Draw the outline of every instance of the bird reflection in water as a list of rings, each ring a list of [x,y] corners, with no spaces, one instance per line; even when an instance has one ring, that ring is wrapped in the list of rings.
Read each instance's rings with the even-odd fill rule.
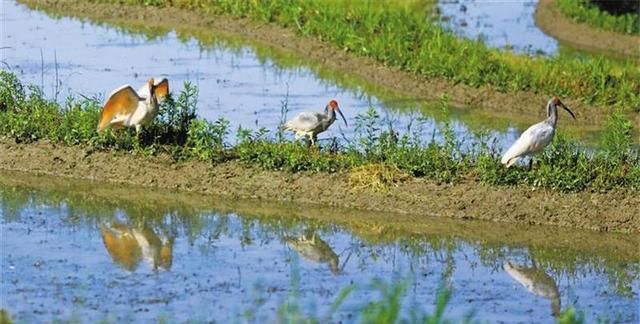
[[[349,253],[341,268],[339,265],[339,257],[327,243],[323,240],[314,232],[311,232],[297,237],[291,237],[285,238],[287,245],[305,259],[317,263],[327,263],[332,274],[336,275],[342,272],[352,253]]]
[[[174,236],[158,236],[153,229],[145,227],[141,229],[134,228],[118,222],[108,224],[104,224],[100,226],[100,230],[104,245],[114,262],[129,271],[135,271],[141,262],[143,260],[152,267],[153,271],[164,270],[169,270],[172,265],[172,260]]]
[[[551,304],[552,315],[556,317],[560,314],[561,304],[559,291],[555,280],[549,275],[541,269],[535,266],[535,261],[531,267],[516,264],[508,260],[503,267],[506,272],[514,279],[520,283],[532,293],[550,300]]]

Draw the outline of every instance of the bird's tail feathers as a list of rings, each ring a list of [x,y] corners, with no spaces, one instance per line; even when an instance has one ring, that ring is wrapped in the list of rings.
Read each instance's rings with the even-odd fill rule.
[[[286,124],[282,124],[280,127],[281,129],[285,131],[290,130],[294,130],[290,127],[292,126],[288,124],[290,123],[284,123]]]

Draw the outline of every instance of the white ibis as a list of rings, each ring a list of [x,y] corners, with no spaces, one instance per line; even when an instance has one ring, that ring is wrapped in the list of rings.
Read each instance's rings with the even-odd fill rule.
[[[560,313],[561,303],[559,291],[555,280],[544,271],[536,267],[534,262],[533,267],[527,267],[515,264],[509,261],[507,261],[503,266],[504,270],[514,279],[524,286],[529,291],[534,294],[545,298],[551,300],[552,315],[557,317]]]
[[[124,85],[113,91],[107,100],[103,108],[97,129],[99,131],[109,127],[116,129],[124,127],[135,127],[139,135],[142,126],[148,124],[158,113],[158,108],[159,102],[165,98],[169,91],[168,79],[163,79],[156,83],[152,78],[136,93],[130,85]]]
[[[311,144],[315,146],[317,139],[317,135],[325,131],[333,124],[336,119],[336,112],[338,112],[344,121],[346,127],[348,125],[346,119],[340,109],[336,100],[332,100],[326,105],[324,113],[316,112],[302,112],[284,124],[282,129],[294,132],[296,139],[304,137],[308,138],[310,140]]]
[[[557,106],[560,106],[564,109],[575,119],[573,112],[561,102],[555,95],[547,104],[547,118],[541,122],[535,124],[528,128],[504,154],[500,162],[509,167],[523,157],[527,156],[531,156],[540,152],[549,144],[552,142],[555,133],[557,121]],[[531,168],[532,159],[529,165]]]

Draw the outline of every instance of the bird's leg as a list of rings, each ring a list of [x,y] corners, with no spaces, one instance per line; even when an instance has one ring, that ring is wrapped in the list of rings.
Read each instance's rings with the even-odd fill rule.
[[[532,170],[533,162],[533,157],[531,157],[528,165],[528,171],[531,171]]]
[[[135,143],[135,147],[136,151],[140,149],[140,137],[141,129],[140,125],[136,125],[136,132]]]
[[[308,153],[311,151],[311,148],[313,144],[312,144],[313,142],[311,137],[309,136],[305,136],[306,146]]]
[[[313,135],[312,136],[312,144],[314,147],[314,153],[316,158],[318,158],[319,151],[317,143],[317,138],[315,134]]]

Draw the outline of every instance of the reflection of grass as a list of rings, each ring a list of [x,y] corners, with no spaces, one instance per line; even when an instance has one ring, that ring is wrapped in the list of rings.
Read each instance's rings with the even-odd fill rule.
[[[0,307],[0,324],[10,324],[12,323],[10,314],[9,313],[9,312],[4,309],[1,309]]]
[[[140,150],[147,155],[165,151],[176,160],[198,160],[216,163],[235,160],[250,166],[269,170],[333,172],[347,172],[359,167],[375,164],[398,170],[413,177],[422,177],[449,183],[470,179],[493,185],[524,185],[542,187],[567,192],[590,190],[605,191],[618,188],[640,190],[640,153],[632,147],[632,124],[621,115],[612,116],[608,127],[603,133],[603,148],[588,155],[580,144],[561,136],[537,159],[539,165],[532,171],[517,167],[506,170],[499,162],[499,153],[489,143],[482,143],[468,150],[464,150],[449,124],[440,125],[431,138],[425,139],[419,130],[421,121],[413,121],[411,127],[401,132],[394,128],[394,123],[383,120],[372,106],[365,114],[357,115],[355,123],[356,135],[344,144],[334,138],[316,155],[310,154],[303,144],[281,140],[268,129],[261,129],[256,132],[244,129],[237,130],[235,145],[229,143],[229,124],[223,117],[214,123],[196,118],[196,89],[188,84],[175,100],[169,98],[161,107],[161,114],[143,133]],[[80,145],[103,150],[131,150],[135,148],[135,134],[132,130],[95,132],[100,106],[95,100],[68,100],[64,106],[47,100],[39,89],[22,85],[13,74],[2,71],[0,77],[0,134],[14,139],[18,142],[30,142],[44,139],[69,145]],[[448,99],[444,96],[440,103],[441,109],[448,109]]]
[[[601,29],[625,34],[640,35],[640,14],[637,12],[630,12],[625,14],[613,15],[601,9],[596,5],[591,3],[594,0],[557,0],[556,3],[559,9],[567,16],[577,22],[581,23],[585,22],[590,25]]]
[[[11,177],[2,175],[0,182],[0,199],[1,213],[5,222],[18,221],[25,209],[43,206],[50,206],[59,209],[66,224],[73,227],[86,226],[93,231],[101,224],[125,217],[130,226],[152,228],[158,233],[170,233],[184,237],[192,243],[198,239],[214,242],[224,236],[237,238],[241,244],[250,245],[281,239],[285,234],[299,233],[312,229],[323,235],[346,229],[361,243],[353,247],[354,254],[365,259],[386,254],[385,247],[397,245],[402,255],[432,259],[441,262],[451,262],[451,268],[455,267],[453,255],[465,251],[473,250],[481,264],[496,271],[512,256],[526,252],[540,266],[556,276],[574,280],[586,272],[596,271],[608,277],[610,290],[621,296],[629,296],[633,281],[639,279],[640,269],[635,241],[626,235],[586,233],[572,230],[537,229],[512,227],[506,224],[496,228],[493,223],[459,222],[410,217],[403,221],[402,215],[363,213],[330,209],[320,210],[307,206],[290,206],[278,204],[272,207],[262,206],[253,201],[228,205],[230,199],[215,199],[194,195],[177,195],[173,192],[166,193],[128,188],[104,186],[96,188],[95,184],[50,178],[34,177],[34,183],[22,175],[16,184]],[[454,230],[456,225],[463,230]],[[238,214],[243,217],[234,218]]]

